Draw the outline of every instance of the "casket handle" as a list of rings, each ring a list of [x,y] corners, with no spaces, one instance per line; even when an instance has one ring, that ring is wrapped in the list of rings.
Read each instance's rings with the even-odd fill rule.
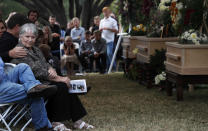
[[[177,61],[179,61],[181,58],[181,56],[176,54],[168,53],[166,53],[167,58]]]
[[[137,47],[140,51],[147,52],[148,50],[148,48],[144,46],[140,45],[137,45]]]

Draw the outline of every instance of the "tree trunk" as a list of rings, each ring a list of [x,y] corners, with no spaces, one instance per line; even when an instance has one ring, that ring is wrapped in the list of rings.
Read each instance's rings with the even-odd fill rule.
[[[85,27],[87,29],[89,28],[94,16],[99,15],[100,15],[104,6],[108,6],[114,1],[112,0],[68,0],[69,4],[69,18],[71,19],[75,16],[81,18],[81,22],[84,28]],[[56,16],[57,20],[61,25],[66,27],[67,22],[67,18],[65,12],[64,6],[63,4],[63,0],[14,0],[29,9],[36,9],[39,13],[42,20],[43,18],[43,21],[48,21],[49,16],[52,15]]]
[[[91,25],[93,21],[94,16],[100,15],[102,13],[102,9],[106,6],[108,6],[114,1],[112,0],[102,0],[104,1],[96,0],[85,0],[85,3],[84,1],[82,12],[81,19],[83,27],[87,28],[85,29],[89,29],[89,28]]]
[[[69,0],[69,18],[72,19],[73,19],[74,15],[74,0]]]
[[[86,28],[86,30],[89,29],[91,22],[90,23],[92,16],[91,8],[92,2],[94,0],[85,0],[85,1],[83,5],[81,16],[81,18],[82,26]]]
[[[75,0],[76,11],[76,15],[74,16],[79,17],[80,17],[82,10],[82,6],[80,4],[79,0]],[[85,0],[85,1],[86,1],[87,0]]]

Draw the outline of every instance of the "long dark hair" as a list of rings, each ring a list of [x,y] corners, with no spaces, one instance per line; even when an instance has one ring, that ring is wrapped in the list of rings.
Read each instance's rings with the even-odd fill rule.
[[[0,18],[0,23],[2,23],[7,30],[7,28],[6,23],[1,19]]]

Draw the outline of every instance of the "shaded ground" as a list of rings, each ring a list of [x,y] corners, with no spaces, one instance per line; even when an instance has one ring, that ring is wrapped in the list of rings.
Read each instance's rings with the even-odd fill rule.
[[[165,92],[159,92],[158,89],[153,89],[149,90],[135,82],[128,80],[124,78],[122,73],[115,73],[111,75],[100,75],[92,74],[83,78],[87,79],[87,83],[93,87],[89,94],[80,97],[89,114],[84,120],[96,126],[95,131],[208,131],[208,89],[199,89],[191,93],[185,92],[185,102],[176,102],[175,97],[175,93],[173,97],[167,97]],[[64,124],[70,125],[68,121]],[[84,77],[78,77],[79,79]]]

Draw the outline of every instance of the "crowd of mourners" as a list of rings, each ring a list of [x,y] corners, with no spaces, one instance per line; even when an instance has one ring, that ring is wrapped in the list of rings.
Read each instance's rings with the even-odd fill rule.
[[[68,88],[70,88],[70,80],[69,76],[74,74],[77,69],[86,72],[98,71],[103,75],[109,68],[113,55],[114,46],[116,33],[118,33],[118,25],[115,17],[108,7],[104,7],[103,10],[104,18],[101,20],[99,16],[94,17],[94,25],[87,30],[80,26],[80,20],[76,17],[71,20],[67,25],[67,29],[60,28],[55,16],[49,16],[49,25],[40,27],[38,20],[39,14],[36,10],[30,10],[26,16],[16,12],[10,14],[7,20],[0,20],[0,104],[11,103],[29,104],[31,112],[32,122],[37,131],[48,131],[52,130],[63,131],[72,131],[61,122],[72,120],[74,129],[91,129],[95,127],[83,121],[82,119],[87,113],[77,94],[72,94],[68,93]],[[12,70],[7,73],[4,72],[5,63],[12,63],[17,65]],[[62,71],[67,70],[67,76],[63,76]],[[46,99],[48,104],[43,103]],[[115,68],[116,64],[114,62],[113,67]]]

